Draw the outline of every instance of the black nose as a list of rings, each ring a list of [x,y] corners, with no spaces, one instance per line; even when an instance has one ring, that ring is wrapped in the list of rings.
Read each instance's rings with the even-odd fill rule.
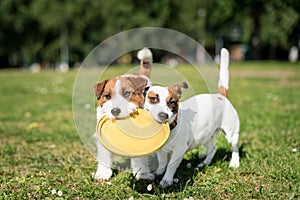
[[[169,116],[168,115],[168,114],[163,112],[159,112],[158,114],[158,118],[163,122],[166,122],[167,121]]]
[[[121,113],[121,109],[116,107],[115,109],[114,107],[111,111],[112,115],[116,117]]]

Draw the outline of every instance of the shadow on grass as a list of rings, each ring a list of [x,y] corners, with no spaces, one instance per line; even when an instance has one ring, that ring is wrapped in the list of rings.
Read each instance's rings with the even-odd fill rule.
[[[174,177],[178,179],[178,182],[167,188],[163,189],[159,187],[159,183],[163,176],[157,176],[154,181],[140,180],[136,180],[132,174],[131,179],[131,188],[142,194],[153,194],[158,195],[163,193],[167,193],[178,192],[183,191],[186,186],[193,186],[193,178],[200,172],[204,173],[208,166],[201,168],[194,167],[196,166],[206,158],[200,158],[194,157],[189,160],[183,160],[177,170]],[[214,159],[210,165],[216,165],[219,161],[228,163],[228,167],[230,161],[232,152],[225,148],[219,148],[216,153]],[[245,143],[240,146],[239,151],[240,159],[244,158],[246,153],[244,149],[247,144]],[[187,165],[191,164],[192,167],[188,168]],[[151,188],[147,187],[151,184]]]

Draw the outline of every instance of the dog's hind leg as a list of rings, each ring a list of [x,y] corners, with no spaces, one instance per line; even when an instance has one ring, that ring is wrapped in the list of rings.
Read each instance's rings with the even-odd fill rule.
[[[211,163],[214,157],[217,150],[214,144],[214,138],[212,135],[212,138],[205,144],[204,145],[207,149],[207,154],[205,160],[199,164],[198,165],[197,167],[200,168],[202,168]]]
[[[221,127],[225,134],[225,136],[228,142],[231,146],[232,150],[232,156],[229,167],[238,168],[240,164],[239,159],[239,145],[238,147],[239,134],[240,124],[238,115],[236,111],[230,103],[228,102],[225,108],[223,119]]]
[[[239,136],[238,132],[232,134],[230,140],[228,139],[230,138],[227,139],[230,144],[231,144],[232,152],[232,156],[229,167],[238,168],[240,164],[239,161],[239,151],[238,140]]]
[[[231,128],[226,128],[226,127],[222,130],[225,132],[225,136],[228,142],[231,146],[232,150],[232,156],[229,167],[238,168],[240,164],[239,159],[239,148],[238,144],[239,134],[239,122],[237,119],[236,124],[236,126],[231,126]]]

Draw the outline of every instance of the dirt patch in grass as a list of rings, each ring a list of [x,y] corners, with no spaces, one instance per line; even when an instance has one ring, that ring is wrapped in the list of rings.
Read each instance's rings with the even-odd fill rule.
[[[230,72],[231,76],[235,77],[244,78],[244,77],[251,78],[284,78],[286,79],[295,76],[295,71],[285,70],[268,70],[270,71],[264,70],[245,70],[235,69]]]

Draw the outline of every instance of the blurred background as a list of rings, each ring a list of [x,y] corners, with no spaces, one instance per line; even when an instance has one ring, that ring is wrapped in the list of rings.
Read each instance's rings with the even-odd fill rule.
[[[0,68],[25,67],[38,68],[54,68],[59,65],[62,69],[79,65],[91,50],[101,42],[113,35],[129,29],[148,26],[168,28],[179,31],[191,37],[203,45],[212,57],[218,54],[221,47],[230,49],[232,61],[255,60],[289,60],[297,63],[299,59],[300,35],[300,0],[212,0],[208,1],[200,0],[185,1],[179,0],[158,0],[148,1],[142,0],[138,1],[132,0],[112,0],[108,1],[98,0],[0,0]],[[165,58],[164,53],[156,53],[154,58],[157,63]],[[130,54],[118,61],[128,63],[133,62]]]

